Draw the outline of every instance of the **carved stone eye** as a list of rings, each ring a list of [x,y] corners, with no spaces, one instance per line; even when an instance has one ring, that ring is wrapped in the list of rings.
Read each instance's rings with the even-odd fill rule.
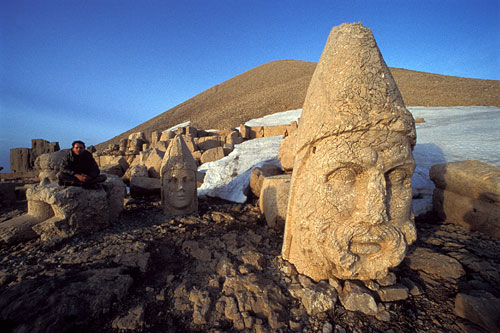
[[[352,169],[348,167],[344,167],[337,169],[329,174],[327,177],[326,182],[333,185],[333,184],[354,185],[356,181],[356,176],[357,176],[356,172]]]

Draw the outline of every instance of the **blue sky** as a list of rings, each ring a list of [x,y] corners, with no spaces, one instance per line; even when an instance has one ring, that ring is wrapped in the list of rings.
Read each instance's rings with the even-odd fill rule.
[[[456,76],[500,80],[500,1],[477,0],[363,1],[306,1],[214,0],[210,1],[52,0],[0,0],[0,165],[8,170],[10,147],[31,147],[31,138],[39,138],[59,142],[62,148],[67,148],[74,139],[82,139],[88,144],[97,144],[123,132],[181,103],[211,87],[255,67],[274,60],[285,59],[318,61],[331,27],[346,22],[361,22],[372,30],[388,66]]]

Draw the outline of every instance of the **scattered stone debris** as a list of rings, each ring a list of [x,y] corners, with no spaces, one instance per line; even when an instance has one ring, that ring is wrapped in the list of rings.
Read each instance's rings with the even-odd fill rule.
[[[155,332],[174,331],[197,331],[214,332],[243,330],[265,332],[352,332],[445,331],[452,332],[493,330],[498,321],[498,305],[500,293],[500,244],[494,239],[477,232],[470,232],[459,226],[439,224],[430,217],[416,221],[419,237],[410,249],[408,258],[385,278],[380,280],[357,281],[332,279],[315,282],[296,271],[293,265],[281,259],[282,233],[268,227],[256,201],[246,204],[236,204],[217,199],[200,199],[198,214],[171,218],[164,216],[159,196],[148,200],[137,199],[129,200],[118,220],[102,230],[86,235],[77,235],[54,245],[35,240],[0,248],[0,323],[10,331],[44,331],[81,330],[107,332],[126,330]],[[2,218],[9,212],[2,210]],[[418,266],[416,258],[423,259]]]

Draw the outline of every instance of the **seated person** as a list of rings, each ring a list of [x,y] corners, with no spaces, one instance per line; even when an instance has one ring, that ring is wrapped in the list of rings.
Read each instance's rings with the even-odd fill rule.
[[[81,186],[85,188],[99,188],[99,184],[106,180],[106,175],[100,175],[100,171],[98,166],[91,153],[86,150],[84,142],[77,140],[72,143],[72,150],[63,159],[61,163],[61,170],[57,175],[59,185],[66,186]]]

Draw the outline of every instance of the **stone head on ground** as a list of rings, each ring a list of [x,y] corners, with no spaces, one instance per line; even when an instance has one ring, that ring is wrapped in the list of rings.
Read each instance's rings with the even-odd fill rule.
[[[196,213],[198,208],[196,179],[197,167],[196,163],[184,141],[182,135],[178,134],[172,141],[167,150],[162,161],[161,172],[161,197],[164,214],[171,216]]]
[[[345,279],[377,279],[386,275],[390,267],[396,266],[403,260],[408,245],[416,239],[416,234],[411,207],[411,177],[415,167],[412,151],[416,141],[415,127],[413,118],[406,108],[401,95],[389,70],[382,57],[370,30],[358,23],[341,25],[333,28],[309,86],[298,131],[283,248],[283,257],[293,263],[299,272],[317,280],[333,277]]]

